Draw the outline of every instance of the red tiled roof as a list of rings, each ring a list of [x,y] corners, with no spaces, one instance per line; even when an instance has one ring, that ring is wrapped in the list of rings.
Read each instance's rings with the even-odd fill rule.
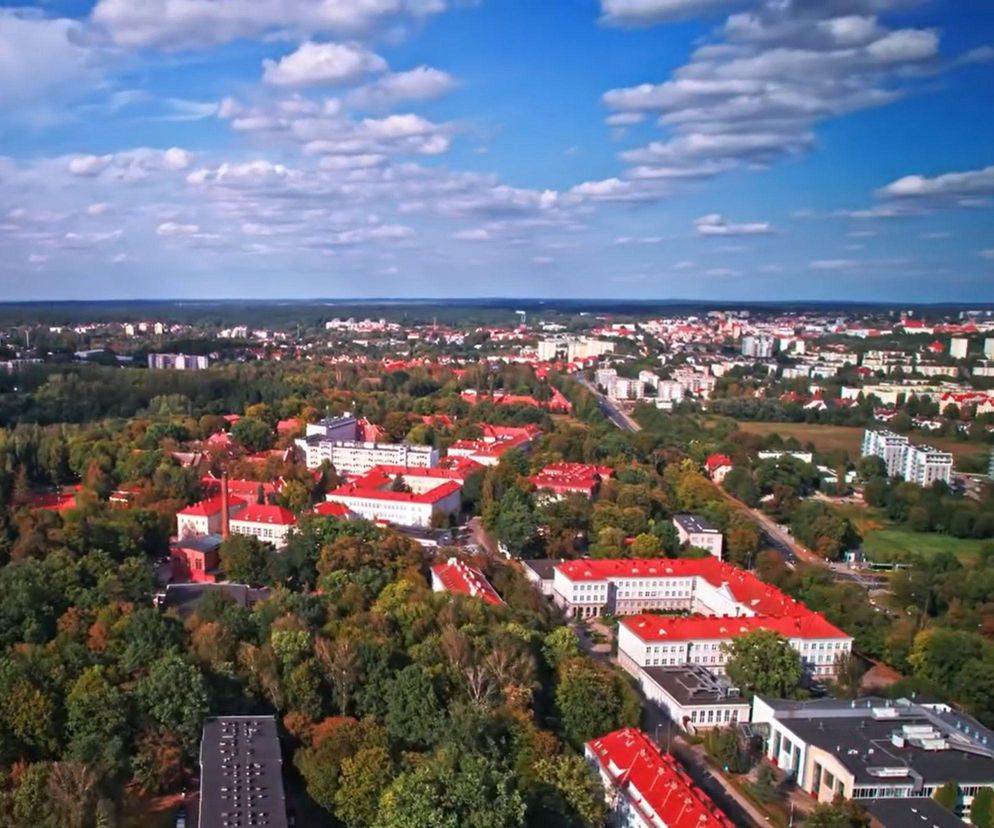
[[[278,421],[276,428],[277,433],[282,433],[294,431],[298,429],[302,426],[302,422],[296,418],[290,418]]]
[[[558,492],[582,492],[590,495],[601,480],[613,476],[614,470],[610,467],[579,463],[557,462],[548,465],[537,474],[530,477],[530,481],[537,489],[546,489]]]
[[[294,514],[285,508],[274,505],[251,505],[235,516],[231,518],[231,522],[265,524],[288,525],[295,525],[297,520]]]
[[[712,473],[717,469],[723,466],[731,467],[733,464],[731,458],[723,454],[712,454],[707,459],[705,464],[708,472]]]
[[[488,603],[501,606],[504,602],[496,591],[479,569],[470,566],[454,558],[450,558],[446,563],[433,566],[431,570],[441,583],[445,591],[478,597]]]
[[[346,518],[349,514],[349,510],[344,504],[326,501],[320,503],[315,506],[313,511],[318,514],[324,516],[329,516],[341,518]]]
[[[184,508],[178,511],[177,515],[182,516],[209,517],[220,513],[222,508],[222,499],[220,495],[216,495],[210,498],[205,499]],[[240,498],[229,496],[229,509],[246,505],[244,500]]]
[[[462,483],[455,480],[444,481],[437,486],[423,493],[399,492],[373,485],[366,485],[369,481],[369,474],[360,481],[342,486],[328,493],[327,497],[345,497],[420,503],[435,503],[461,490]],[[384,476],[384,485],[390,485],[392,478]]]
[[[734,638],[758,630],[772,630],[789,639],[837,639],[850,637],[819,614],[808,610],[805,614],[781,617],[760,616],[756,617],[687,616],[683,617],[644,614],[623,617],[619,622],[644,641],[689,641]]]
[[[626,797],[647,824],[656,817],[668,828],[734,828],[734,824],[691,779],[671,755],[663,753],[640,731],[634,728],[624,728],[586,743],[587,751],[595,757],[603,772]]]

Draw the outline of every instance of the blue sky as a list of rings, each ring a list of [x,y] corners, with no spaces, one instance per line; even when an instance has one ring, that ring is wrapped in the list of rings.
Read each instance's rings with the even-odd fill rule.
[[[985,0],[320,0],[50,0],[33,4],[0,2],[0,288],[7,299],[469,296],[994,301],[994,5]]]

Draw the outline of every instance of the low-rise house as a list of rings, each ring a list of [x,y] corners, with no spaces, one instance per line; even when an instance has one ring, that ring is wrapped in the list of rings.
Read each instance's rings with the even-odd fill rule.
[[[720,560],[723,552],[723,536],[719,530],[702,517],[688,514],[682,514],[673,516],[673,524],[676,529],[680,543],[708,551],[712,555]]]
[[[431,568],[432,578],[432,587],[434,592],[445,592],[475,597],[494,605],[504,605],[503,600],[480,570],[465,563],[456,558],[450,558],[444,563],[435,565]]]

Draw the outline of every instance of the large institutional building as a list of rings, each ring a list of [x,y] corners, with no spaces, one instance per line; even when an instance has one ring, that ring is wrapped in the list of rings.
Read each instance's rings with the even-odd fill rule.
[[[303,451],[307,468],[316,470],[326,459],[340,475],[364,475],[376,466],[385,465],[430,468],[437,467],[439,460],[439,452],[431,446],[369,442],[327,439],[316,434],[296,440],[296,445]]]
[[[957,713],[946,705],[874,698],[853,700],[821,699],[806,701],[770,700],[757,696],[753,699],[752,722],[757,731],[765,734],[765,753],[768,759],[796,780],[797,785],[823,803],[839,797],[867,802],[908,798],[927,799],[951,779],[958,783],[962,808],[967,809],[978,789],[994,787],[994,734],[970,717]]]
[[[587,618],[609,613],[622,616],[618,637],[618,662],[642,682],[642,668],[699,664],[714,673],[723,673],[727,659],[720,648],[723,642],[757,629],[773,629],[789,640],[799,654],[807,673],[818,679],[833,678],[839,655],[852,650],[852,638],[815,612],[749,572],[712,558],[694,559],[587,559],[562,562],[551,569],[551,597],[569,618]],[[545,590],[549,570],[526,566],[526,576]],[[653,610],[692,613],[678,617],[649,614]]]
[[[885,463],[888,476],[900,478],[926,488],[939,480],[949,484],[953,469],[953,458],[951,454],[925,445],[917,445],[910,443],[908,437],[886,430],[866,429],[862,443],[862,456],[877,456]]]

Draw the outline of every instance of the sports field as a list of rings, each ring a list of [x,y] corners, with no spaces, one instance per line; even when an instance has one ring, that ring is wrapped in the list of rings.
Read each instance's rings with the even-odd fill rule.
[[[786,439],[793,437],[803,445],[812,442],[818,451],[827,452],[841,449],[847,452],[852,460],[858,459],[864,429],[855,427],[800,423],[779,423],[739,421],[737,427],[744,432],[767,436],[775,433]],[[913,443],[927,443],[937,448],[950,452],[958,459],[973,456],[987,450],[985,446],[974,443],[965,443],[938,437],[933,438],[920,433],[912,433],[909,437]]]

